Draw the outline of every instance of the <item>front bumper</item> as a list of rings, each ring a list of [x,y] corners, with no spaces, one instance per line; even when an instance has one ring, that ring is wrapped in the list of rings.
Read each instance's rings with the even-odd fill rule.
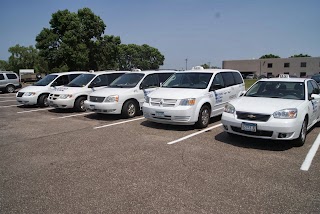
[[[49,104],[49,106],[56,108],[64,108],[62,109],[73,108],[74,106],[74,100],[72,99],[55,99],[55,100],[48,98]]]
[[[164,107],[150,106],[149,104],[145,103],[143,106],[143,115],[146,119],[151,121],[165,124],[182,125],[193,125],[198,119],[198,115],[196,115],[195,110],[196,106],[186,106],[168,107]]]
[[[282,140],[291,140],[295,139],[299,137],[303,121],[298,121],[298,118],[292,119],[276,119],[271,116],[267,122],[255,121],[250,121],[237,119],[234,114],[227,113],[223,113],[222,116],[221,121],[226,132],[238,135],[249,137],[265,139]],[[246,123],[256,124],[257,129],[256,132],[247,131],[241,130],[241,125],[244,121]]]
[[[87,100],[83,102],[85,103],[84,104],[87,109],[87,110],[92,111],[97,113],[110,114],[121,114],[122,107],[122,103],[114,102],[110,103],[104,102],[94,102]]]
[[[37,104],[38,96],[24,96],[20,97],[16,97],[16,99],[19,104],[28,105],[35,105]]]

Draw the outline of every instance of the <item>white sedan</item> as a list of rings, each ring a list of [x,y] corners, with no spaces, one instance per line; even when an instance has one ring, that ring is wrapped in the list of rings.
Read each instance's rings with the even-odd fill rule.
[[[292,78],[273,78],[269,79],[261,79],[251,86],[243,96],[226,104],[221,120],[225,131],[231,135],[240,135],[249,137],[279,140],[294,140],[297,146],[302,146],[305,142],[307,131],[318,122],[320,121],[320,89],[316,82],[312,79]]]

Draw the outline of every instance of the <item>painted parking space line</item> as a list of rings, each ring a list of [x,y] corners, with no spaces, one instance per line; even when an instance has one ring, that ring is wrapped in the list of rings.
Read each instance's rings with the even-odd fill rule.
[[[313,159],[319,147],[320,143],[320,134],[318,134],[318,135],[312,146],[309,151],[300,169],[300,170],[307,171],[308,171],[311,165]]]
[[[202,133],[208,131],[212,129],[214,129],[218,127],[222,126],[222,124],[218,124],[218,125],[213,126],[202,130],[186,136],[181,138],[167,143],[167,144],[172,145],[170,144],[174,144],[176,143],[187,139]]]
[[[83,113],[70,115],[60,117],[50,118],[53,119],[61,119],[73,117],[79,116],[83,115],[94,114],[94,112],[85,112],[87,113]]]
[[[139,120],[144,119],[144,117],[140,117],[140,118],[133,119],[120,122],[109,124],[101,126],[95,127],[92,129],[98,129],[107,127],[117,125],[126,123],[135,121]]]
[[[22,106],[22,104],[18,105],[14,105],[4,106],[0,106],[0,108],[4,108],[13,107]]]
[[[8,102],[15,101],[17,100],[1,100],[0,102]]]
[[[40,109],[37,109],[25,111],[20,111],[16,113],[24,113],[35,112],[39,111],[48,110],[55,109],[53,108],[44,108]]]

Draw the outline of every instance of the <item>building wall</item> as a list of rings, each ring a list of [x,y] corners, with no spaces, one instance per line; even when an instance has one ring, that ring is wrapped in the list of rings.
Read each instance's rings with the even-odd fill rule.
[[[256,76],[264,75],[266,76],[271,74],[275,76],[279,74],[283,74],[286,73],[291,75],[295,75],[299,77],[304,76],[308,76],[320,73],[320,57],[300,57],[296,58],[285,58],[263,59],[241,60],[227,60],[223,61],[222,68],[239,70],[242,73],[247,74],[252,73],[258,75]],[[305,63],[305,67],[301,67],[301,63]],[[285,63],[288,67],[285,67]]]

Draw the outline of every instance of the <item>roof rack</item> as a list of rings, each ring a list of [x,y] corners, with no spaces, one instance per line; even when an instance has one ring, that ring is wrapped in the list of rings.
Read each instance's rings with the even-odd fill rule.
[[[0,71],[0,73],[14,73],[14,71]]]

